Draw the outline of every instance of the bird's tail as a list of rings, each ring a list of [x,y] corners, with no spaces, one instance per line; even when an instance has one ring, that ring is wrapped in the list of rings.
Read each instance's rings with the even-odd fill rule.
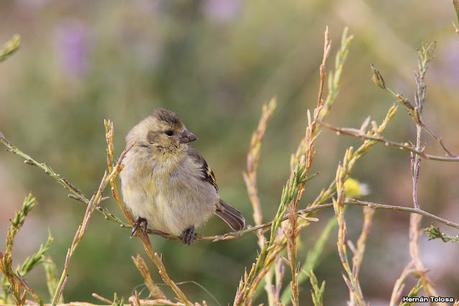
[[[239,231],[245,228],[245,219],[239,210],[238,210],[226,203],[222,200],[220,200],[216,211],[215,214],[219,217],[231,228],[235,231]]]

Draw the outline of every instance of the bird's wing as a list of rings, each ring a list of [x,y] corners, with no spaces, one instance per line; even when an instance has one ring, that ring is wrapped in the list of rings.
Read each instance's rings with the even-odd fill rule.
[[[190,147],[188,150],[188,154],[192,159],[198,166],[200,170],[201,178],[202,180],[211,184],[218,192],[218,186],[216,182],[215,176],[212,170],[208,165],[204,158],[194,149]]]

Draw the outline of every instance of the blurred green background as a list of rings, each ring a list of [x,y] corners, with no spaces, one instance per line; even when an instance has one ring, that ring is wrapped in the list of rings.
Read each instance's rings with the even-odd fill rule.
[[[279,201],[282,186],[288,176],[290,156],[303,134],[307,108],[312,108],[317,95],[318,69],[322,54],[323,30],[328,24],[336,51],[342,30],[346,25],[355,36],[344,72],[340,95],[328,120],[336,125],[358,127],[368,115],[379,120],[393,101],[370,82],[370,64],[375,64],[382,72],[387,82],[410,98],[414,89],[413,74],[416,68],[416,50],[423,42],[437,40],[437,53],[427,77],[428,93],[425,111],[426,122],[439,133],[454,151],[459,152],[458,124],[459,38],[452,26],[455,16],[450,1],[393,0],[389,1],[251,0],[153,1],[81,1],[18,0],[0,2],[0,42],[6,41],[16,32],[23,37],[20,51],[0,66],[0,130],[15,144],[38,159],[45,161],[88,194],[94,192],[106,166],[103,118],[111,118],[115,124],[117,153],[122,150],[126,132],[158,105],[175,111],[200,139],[194,145],[204,155],[216,174],[223,198],[243,211],[250,223],[252,212],[241,175],[251,134],[256,126],[262,103],[276,95],[279,106],[268,128],[259,173],[259,189],[266,220],[272,217]],[[38,197],[39,205],[32,213],[18,237],[15,248],[17,263],[35,250],[46,239],[48,227],[55,236],[55,243],[50,253],[61,270],[67,248],[84,213],[83,205],[66,197],[66,193],[41,171],[24,165],[19,158],[0,150],[0,236],[3,242],[9,220],[30,190]],[[154,246],[163,253],[165,262],[172,276],[195,301],[206,299],[209,305],[225,305],[231,302],[241,275],[257,255],[255,234],[240,239],[216,243],[198,242],[189,248],[178,242],[153,237]],[[136,289],[142,289],[142,280],[131,261],[131,256],[144,253],[139,242],[129,238],[129,233],[96,214],[70,266],[70,276],[65,292],[66,301],[93,301],[92,291],[111,298],[114,292],[127,297]],[[408,215],[378,210],[361,273],[364,294],[372,305],[387,305],[394,282],[408,261]],[[372,200],[390,204],[411,205],[411,183],[408,154],[378,145],[374,150],[358,163],[353,176],[370,185]],[[453,220],[459,220],[459,174],[457,165],[423,161],[420,184],[420,199],[422,208]],[[423,238],[420,253],[440,294],[459,297],[459,246]],[[347,146],[360,142],[324,131],[318,143],[314,169],[320,173],[306,188],[304,204],[333,178],[337,164]],[[326,304],[344,305],[347,294],[336,252],[335,235],[330,239],[317,271],[318,279],[326,281]],[[388,138],[403,141],[413,139],[414,127],[402,110],[386,132]],[[333,212],[319,213],[320,222],[309,227],[302,233],[303,242],[298,256],[302,259]],[[350,238],[356,239],[361,227],[360,210],[352,207],[347,213]],[[43,269],[38,266],[28,278],[30,285],[46,296]],[[199,231],[209,234],[222,233],[228,229],[214,218]],[[304,305],[309,304],[309,284],[303,284],[300,291]],[[427,143],[430,152],[441,153],[430,138]],[[116,205],[110,200],[103,204],[117,213]]]

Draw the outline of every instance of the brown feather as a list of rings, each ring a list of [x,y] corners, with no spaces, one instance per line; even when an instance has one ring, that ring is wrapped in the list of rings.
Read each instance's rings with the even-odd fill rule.
[[[227,225],[235,231],[239,231],[244,229],[245,227],[245,219],[241,213],[240,211],[221,200],[220,201],[216,211],[216,215],[222,219]]]

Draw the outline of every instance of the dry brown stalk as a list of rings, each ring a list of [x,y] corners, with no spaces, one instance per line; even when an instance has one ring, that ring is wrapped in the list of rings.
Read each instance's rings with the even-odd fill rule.
[[[357,247],[354,253],[352,261],[353,265],[352,266],[352,272],[355,278],[358,278],[366,246],[366,242],[372,225],[375,209],[367,206],[363,208],[363,216],[364,214],[362,229],[361,233],[357,241]]]
[[[140,300],[137,290],[134,290],[134,291],[133,295],[129,297],[128,301],[130,302],[130,306],[141,306],[140,301]]]
[[[267,124],[275,109],[277,104],[275,98],[273,98],[267,103],[263,105],[260,119],[256,131],[252,135],[249,151],[247,155],[247,168],[243,175],[251,204],[253,208],[253,216],[255,225],[259,225],[262,223],[263,215],[257,189],[257,170],[260,157],[262,143],[266,132]]]
[[[397,142],[389,140],[379,135],[378,136],[374,136],[363,133],[361,130],[352,128],[339,128],[325,122],[320,122],[321,125],[326,128],[336,132],[339,135],[346,135],[368,140],[376,141],[377,142],[382,143],[386,146],[394,147],[414,153],[424,159],[436,161],[449,162],[459,162],[459,156],[442,156],[425,153],[423,149],[418,149],[412,145],[407,142]]]
[[[296,256],[291,252],[296,252],[296,246],[292,235],[297,236],[297,230],[296,211],[300,200],[304,191],[304,187],[306,182],[305,178],[310,169],[314,152],[313,145],[318,134],[317,121],[325,116],[329,107],[335,100],[337,93],[337,89],[330,91],[327,97],[328,104],[322,99],[325,76],[324,69],[322,69],[322,78],[318,96],[318,103],[314,111],[312,120],[309,110],[307,113],[308,122],[304,136],[301,141],[296,152],[291,159],[291,174],[285,186],[279,207],[273,222],[270,237],[266,244],[261,251],[250,271],[243,276],[239,285],[235,298],[234,305],[249,305],[251,302],[251,294],[258,286],[261,280],[260,276],[264,277],[271,267],[276,257],[279,253],[274,251],[278,245],[281,251],[285,246],[287,242],[284,238],[285,235],[279,235],[277,230],[283,224],[280,220],[288,208],[292,214],[293,227],[290,223],[290,251],[289,260],[292,272],[292,280],[291,285],[295,292],[292,295],[292,303],[298,303],[298,295],[296,275]],[[333,85],[338,84],[343,65],[347,52],[348,45],[351,39],[347,35],[347,29],[343,34],[343,42],[342,47],[338,54],[342,57],[337,62]],[[330,41],[328,35],[328,28],[324,34],[325,38],[324,57],[323,63],[325,63],[329,53],[330,47]],[[285,243],[278,244],[279,239]]]
[[[415,274],[421,279],[422,287],[428,296],[439,296],[433,286],[431,281],[427,275],[427,271],[423,264],[419,254],[419,236],[421,232],[420,228],[420,224],[422,219],[421,215],[412,214],[410,217],[409,242],[409,249],[413,264],[416,270]],[[447,305],[442,303],[438,303],[441,305]],[[408,263],[409,266],[412,263]]]
[[[69,192],[68,196],[88,206],[90,200],[73,184],[68,180],[58,173],[54,171],[51,167],[44,163],[36,160],[29,155],[25,153],[15,146],[5,138],[5,137],[0,131],[0,141],[6,148],[10,152],[24,159],[24,163],[28,165],[35,166],[43,171],[65,189]],[[126,227],[126,224],[124,223],[106,209],[100,206],[96,206],[96,210],[104,216],[108,220],[113,221],[122,227]]]
[[[334,183],[336,191],[336,199],[333,200],[333,205],[338,224],[338,240],[337,242],[338,254],[345,273],[343,276],[350,293],[350,305],[364,305],[364,301],[363,296],[358,279],[358,275],[353,273],[347,256],[346,239],[346,222],[344,216],[345,195],[344,190],[344,182],[349,176],[357,160],[365,154],[370,148],[376,144],[377,141],[366,139],[361,146],[354,151],[352,147],[348,148],[343,159],[342,164],[338,166],[336,177]],[[394,104],[388,111],[384,119],[379,126],[376,122],[372,122],[372,128],[366,133],[373,136],[379,136],[385,129],[390,121],[396,114],[398,107]],[[329,184],[331,185],[319,195],[312,205],[316,205],[330,197],[334,194],[333,184]],[[351,202],[358,203],[357,199]]]
[[[132,306],[132,304],[141,305],[156,305],[158,306],[162,305],[175,306],[184,306],[185,304],[179,302],[175,302],[165,299],[140,299],[136,291],[135,294],[128,299]],[[100,295],[96,293],[92,293],[92,296],[102,302],[110,305],[114,305],[114,301],[111,300]],[[69,305],[68,306],[74,305],[74,303],[71,303],[67,304],[59,304],[63,306]],[[87,303],[84,305],[91,305],[91,306],[96,304],[91,304]]]
[[[22,227],[25,221],[27,216],[37,203],[36,199],[30,192],[25,198],[21,209],[17,211],[14,217],[10,221],[10,226],[8,227],[4,253],[0,252],[0,271],[4,277],[0,278],[1,284],[3,288],[5,296],[7,296],[7,291],[11,292],[16,303],[17,304],[24,304],[28,292],[34,300],[41,303],[40,299],[28,285],[18,272],[19,271],[13,269],[13,250],[15,237]],[[9,289],[4,282],[5,280],[9,285]]]
[[[112,179],[117,177],[121,170],[121,164],[124,158],[131,147],[127,147],[121,154],[117,162],[113,168],[110,172],[105,172],[97,190],[90,199],[85,212],[83,219],[76,232],[73,239],[72,243],[67,252],[62,273],[52,300],[52,305],[56,305],[61,297],[66,282],[68,277],[68,270],[70,263],[72,257],[81,240],[82,240],[87,229],[88,224],[91,217],[96,208],[99,204],[102,198],[102,194],[106,187]]]
[[[2,272],[7,279],[10,285],[13,296],[17,305],[22,305],[26,302],[27,293],[29,293],[34,300],[38,302],[40,301],[40,298],[33,290],[24,280],[11,270],[6,268],[3,261],[5,260],[4,256],[0,251],[0,272]]]
[[[276,101],[273,97],[269,102],[263,105],[260,119],[256,130],[252,135],[251,141],[247,157],[247,168],[243,175],[249,197],[253,210],[253,217],[255,225],[261,225],[263,221],[263,215],[257,188],[257,170],[261,152],[261,148],[268,122],[276,107]],[[275,305],[276,302],[272,281],[273,276],[271,271],[265,276],[265,290],[267,294],[269,305]],[[262,248],[266,241],[263,231],[261,229],[256,232],[257,234],[259,248]]]
[[[459,229],[459,224],[443,218],[437,216],[424,210],[411,207],[407,206],[402,206],[382,204],[368,201],[364,201],[355,199],[347,199],[346,204],[352,204],[357,205],[366,206],[377,209],[385,209],[397,211],[401,211],[409,213],[412,213],[427,217],[433,220],[437,221],[453,228]]]
[[[105,302],[103,303],[107,303],[111,305],[114,302],[96,293],[92,293],[92,296],[100,301]]]
[[[338,166],[336,177],[336,199],[333,200],[333,205],[338,225],[338,235],[337,246],[339,258],[342,266],[345,272],[346,273],[342,275],[349,290],[350,296],[350,300],[349,305],[365,306],[365,303],[361,288],[358,279],[358,275],[352,270],[348,259],[346,243],[347,225],[344,217],[345,201],[344,183],[349,171],[349,163],[352,159],[354,153],[352,147],[346,151],[343,161],[343,164]]]
[[[144,299],[139,299],[139,305],[144,305],[163,306],[182,306],[186,304],[175,302],[173,302],[166,299],[156,299],[152,300]]]
[[[422,47],[418,53],[418,71],[415,75],[416,85],[416,90],[414,102],[414,109],[416,116],[411,116],[416,126],[416,136],[415,149],[419,151],[423,150],[422,138],[423,125],[421,120],[426,93],[426,86],[424,80],[428,67],[430,61],[433,55],[435,44],[430,44]],[[426,271],[419,254],[419,244],[420,224],[423,216],[413,214],[410,218],[410,229],[409,236],[410,240],[409,247],[412,260],[419,276],[421,280],[422,286],[427,295],[434,296],[438,295],[426,273]],[[418,182],[420,174],[420,168],[421,160],[420,155],[411,153],[411,158],[412,194],[413,204],[414,208],[419,209],[420,207],[418,196]]]
[[[346,205],[365,206],[376,209],[390,210],[411,213],[418,214],[444,224],[453,228],[459,229],[459,224],[454,222],[437,216],[424,210],[402,205],[391,205],[355,199],[346,199],[344,204]],[[255,232],[261,229],[268,230],[272,223],[272,221],[256,226],[250,227],[242,231],[231,232],[221,235],[206,236],[196,238],[199,240],[206,240],[217,241],[235,239],[239,238],[245,234]],[[303,217],[308,215],[313,212],[332,207],[333,203],[326,203],[324,204],[319,204],[312,206],[310,203],[307,208],[303,209],[297,211],[297,214]],[[315,222],[319,219],[313,218],[307,218],[307,221],[311,222]],[[283,219],[283,221],[289,220],[287,214]],[[167,239],[175,239],[170,237],[163,237]]]
[[[405,286],[404,283],[406,279],[409,275],[414,273],[415,271],[413,262],[411,262],[407,265],[406,265],[402,272],[400,276],[396,281],[393,288],[390,301],[390,306],[394,306],[398,304],[401,298],[401,295]]]
[[[144,282],[148,289],[150,293],[150,296],[155,299],[166,299],[165,295],[162,291],[154,282],[151,275],[147,265],[146,264],[143,258],[139,255],[135,256],[137,257],[132,257],[132,259],[136,267],[142,276],[144,280]]]
[[[317,100],[312,121],[308,110],[308,124],[306,128],[305,135],[298,148],[296,155],[293,159],[292,166],[296,163],[304,163],[304,171],[309,173],[315,151],[314,144],[318,134],[318,122],[325,114],[324,110],[325,102],[323,98],[325,85],[327,78],[325,69],[327,60],[329,56],[331,47],[331,41],[329,36],[328,25],[324,33],[324,44],[322,61],[319,70],[319,87]],[[292,305],[296,306],[299,305],[298,271],[297,260],[297,240],[299,232],[297,216],[298,206],[299,202],[303,195],[305,184],[302,184],[295,199],[290,203],[289,212],[289,227],[287,230],[287,250],[288,258],[291,274],[291,280],[290,284],[292,293],[291,296]]]
[[[114,147],[113,143],[114,131],[114,126],[112,120],[104,120],[105,134],[107,145],[107,167],[109,171],[113,168],[114,154]],[[133,226],[131,225],[135,222],[134,218],[122,200],[119,191],[118,184],[116,179],[112,179],[110,182],[110,187],[113,197],[119,208],[127,220],[129,225]]]
[[[167,272],[165,265],[162,261],[161,256],[154,251],[148,235],[142,231],[137,231],[136,236],[140,238],[143,244],[144,250],[146,251],[147,255],[157,268],[161,278],[172,290],[180,301],[187,305],[193,305],[193,303],[189,300],[185,294],[171,278]],[[131,212],[128,210],[119,193],[117,184],[115,180],[110,180],[111,187],[113,196],[123,214],[130,224],[132,226],[134,219]],[[114,129],[113,124],[110,120],[106,120],[105,124],[107,148],[107,158],[108,168],[110,168],[113,160],[113,143]]]

